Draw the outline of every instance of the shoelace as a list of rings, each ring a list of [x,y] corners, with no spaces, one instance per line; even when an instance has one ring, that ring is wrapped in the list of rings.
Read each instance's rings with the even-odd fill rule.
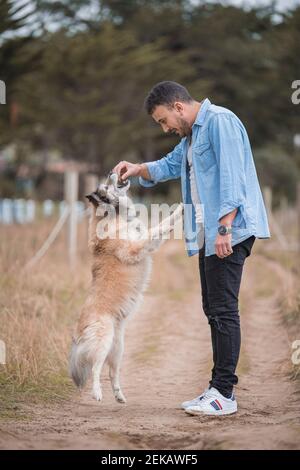
[[[216,399],[216,398],[215,394],[214,394],[209,391],[207,391],[203,397],[201,401],[201,404],[206,403],[209,401]]]

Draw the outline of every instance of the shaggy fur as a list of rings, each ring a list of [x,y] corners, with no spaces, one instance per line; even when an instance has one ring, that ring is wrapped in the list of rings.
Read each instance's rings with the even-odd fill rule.
[[[92,273],[92,283],[83,307],[75,330],[70,357],[70,373],[76,385],[81,389],[91,374],[93,382],[93,397],[100,402],[102,398],[100,376],[104,363],[108,363],[112,389],[116,400],[121,403],[126,402],[120,386],[120,370],[124,344],[124,329],[126,320],[140,305],[151,274],[152,259],[151,255],[164,242],[163,238],[173,230],[175,222],[182,217],[182,204],[175,211],[158,226],[149,230],[147,239],[141,239],[140,234],[132,230],[127,239],[111,238],[100,239],[96,234],[97,223],[103,219],[109,206],[119,209],[122,200],[129,202],[131,223],[135,228],[134,206],[126,194],[130,184],[121,187],[117,185],[116,175],[112,176],[112,185],[100,185],[96,192],[88,196],[91,203],[91,213],[89,225],[89,248],[93,256]],[[117,222],[121,215],[117,215]]]

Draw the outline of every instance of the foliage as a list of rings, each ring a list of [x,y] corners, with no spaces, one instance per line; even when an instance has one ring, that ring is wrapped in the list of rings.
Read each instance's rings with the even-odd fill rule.
[[[28,159],[34,151],[46,156],[52,151],[59,152],[64,159],[84,160],[98,165],[99,171],[107,172],[119,159],[142,160],[153,160],[167,153],[176,143],[175,137],[164,136],[143,110],[144,96],[157,81],[168,79],[184,83],[196,99],[200,100],[207,96],[215,103],[232,109],[246,125],[253,147],[261,150],[257,153],[259,175],[277,190],[280,168],[284,167],[285,183],[289,198],[293,197],[300,157],[293,147],[293,135],[299,132],[299,107],[291,103],[292,81],[299,79],[300,43],[300,7],[278,15],[275,2],[268,7],[247,9],[202,2],[159,0],[65,0],[57,1],[37,0],[29,2],[32,7],[30,14],[15,1],[1,1],[0,31],[2,35],[0,54],[0,78],[6,81],[8,90],[8,105],[0,107],[0,148],[10,143],[16,144],[18,149],[28,149]],[[270,160],[270,144],[274,150]]]

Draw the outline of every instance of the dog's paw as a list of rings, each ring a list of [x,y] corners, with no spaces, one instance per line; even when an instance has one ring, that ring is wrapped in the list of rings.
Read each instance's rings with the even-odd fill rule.
[[[93,398],[97,401],[101,401],[103,397],[102,394],[102,392],[100,388],[96,388],[98,389],[93,389]]]
[[[115,398],[117,402],[125,404],[126,403],[126,399],[122,392],[123,391],[118,391],[116,392],[115,393]]]

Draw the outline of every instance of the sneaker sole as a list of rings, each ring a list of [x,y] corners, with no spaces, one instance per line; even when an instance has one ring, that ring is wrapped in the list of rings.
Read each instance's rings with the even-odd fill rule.
[[[190,406],[194,406],[192,405],[187,405],[185,406],[181,405],[180,408],[184,410],[188,409]]]
[[[217,412],[211,411],[197,411],[193,410],[185,409],[185,412],[191,415],[197,416],[201,415],[220,416],[233,414],[237,413],[237,409],[235,410],[228,410]]]

